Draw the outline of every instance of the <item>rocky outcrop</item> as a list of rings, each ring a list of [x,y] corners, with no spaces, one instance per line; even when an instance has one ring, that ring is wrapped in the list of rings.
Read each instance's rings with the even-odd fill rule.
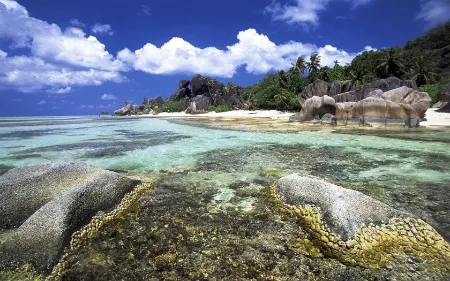
[[[214,79],[197,74],[193,76],[192,81],[184,80],[180,81],[178,90],[168,99],[173,100],[179,100],[185,97],[189,97],[190,101],[190,105],[187,111],[189,113],[199,113],[207,110],[209,106],[214,106],[225,105],[235,109],[240,109],[244,108],[244,102],[240,95],[242,91],[242,88],[231,83],[226,86]]]
[[[123,196],[134,188],[139,182],[124,177],[116,173],[96,168],[85,164],[60,162],[51,164],[33,165],[12,169],[0,177],[0,220],[2,229],[9,229],[8,235],[0,238],[0,267],[7,267],[14,264],[31,263],[44,268],[51,268],[57,261],[64,248],[68,243],[71,234],[89,221],[91,217],[99,211],[108,211],[119,203]]]
[[[303,93],[299,95],[299,102],[302,107],[301,112],[291,117],[290,121],[309,121],[321,119],[324,114],[329,113],[335,115],[336,119],[345,124],[352,124],[384,126],[391,125],[405,125],[409,127],[415,127],[419,126],[420,119],[425,117],[425,113],[431,104],[431,99],[427,93],[419,92],[414,81],[403,81],[394,77],[378,80],[371,83],[359,86],[348,92],[339,93],[339,89],[344,90],[354,87],[351,85],[347,85],[339,87],[339,81],[329,84],[323,81],[318,80],[308,86]]]
[[[392,208],[387,205],[357,191],[346,189],[318,179],[302,176],[297,174],[293,174],[282,178],[277,181],[275,190],[281,197],[286,204],[297,206],[311,205],[319,208],[324,219],[331,231],[337,234],[343,239],[347,240],[355,236],[358,229],[371,223],[388,223],[391,219],[408,217],[408,215]]]
[[[409,264],[422,265],[421,272],[439,272],[430,279],[448,280],[450,269],[448,262],[450,258],[450,244],[434,229],[422,220],[413,218],[408,214],[394,209],[385,204],[356,191],[343,188],[321,180],[294,174],[279,179],[274,186],[270,187],[269,192],[278,209],[287,215],[293,217],[306,235],[309,243],[320,249],[324,256],[335,259],[347,265],[358,266],[376,270],[382,268],[397,268],[407,260]]]
[[[299,113],[291,117],[291,120],[296,121],[309,121],[315,119],[313,118],[320,119],[326,114],[329,113],[335,116],[336,112],[336,105],[335,100],[327,95],[321,97],[317,96],[310,98],[305,101],[301,100],[302,104],[302,111]]]
[[[190,104],[187,110],[186,109],[186,113],[193,114],[203,113],[208,111],[208,109],[212,104],[212,99],[209,97],[205,95],[200,95],[194,97],[190,99]]]
[[[114,111],[113,115],[116,116],[136,115],[138,114],[138,112],[142,111],[146,108],[145,107],[144,105],[136,105],[128,104],[122,108],[115,111]]]

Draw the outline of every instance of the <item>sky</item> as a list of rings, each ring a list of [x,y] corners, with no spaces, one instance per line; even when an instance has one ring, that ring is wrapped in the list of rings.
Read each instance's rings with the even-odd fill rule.
[[[176,91],[179,80],[191,78],[196,73],[215,78],[224,83],[231,82],[241,86],[248,86],[260,80],[265,74],[288,68],[300,56],[308,58],[311,53],[318,53],[322,58],[322,65],[332,66],[336,59],[342,64],[349,63],[355,56],[364,51],[402,45],[408,41],[424,34],[426,30],[450,19],[450,0],[234,0],[222,1],[200,0],[133,0],[123,1],[89,0],[0,0],[0,116],[25,116],[96,115],[103,111],[112,112],[122,106],[125,100],[140,104],[144,97],[168,97]]]

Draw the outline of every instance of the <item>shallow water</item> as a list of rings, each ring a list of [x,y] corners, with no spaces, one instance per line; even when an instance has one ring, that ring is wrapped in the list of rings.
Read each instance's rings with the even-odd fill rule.
[[[98,240],[89,248],[74,253],[71,257],[80,267],[71,268],[75,280],[91,271],[97,277],[98,267],[81,263],[98,255],[116,258],[118,263],[137,274],[136,260],[142,262],[166,252],[171,252],[173,247],[187,247],[185,263],[202,257],[212,270],[217,266],[214,256],[207,258],[210,244],[215,242],[220,257],[230,254],[232,258],[244,257],[235,249],[246,250],[261,238],[261,245],[255,248],[255,255],[273,254],[253,260],[267,265],[278,261],[286,267],[278,273],[284,276],[290,271],[299,279],[305,278],[297,269],[310,263],[310,269],[321,267],[323,276],[334,274],[369,274],[365,277],[347,279],[352,280],[373,279],[370,272],[352,271],[336,262],[323,267],[328,261],[296,260],[291,251],[284,250],[280,261],[279,250],[288,245],[287,239],[302,237],[301,230],[292,223],[282,224],[266,206],[257,201],[261,191],[279,177],[291,173],[297,173],[316,176],[345,187],[357,190],[426,221],[436,228],[446,239],[450,241],[450,197],[446,196],[450,188],[450,131],[409,131],[405,132],[377,131],[334,132],[329,130],[302,131],[291,133],[234,130],[211,126],[193,126],[161,119],[77,117],[41,117],[37,118],[0,118],[0,175],[15,166],[60,160],[85,162],[103,168],[125,172],[140,178],[152,177],[156,173],[160,176],[155,193],[146,194],[142,200],[142,215],[138,221],[129,221],[121,234],[111,240],[108,235]],[[141,240],[142,229],[148,230],[146,239],[154,240],[151,249],[144,254],[145,247],[132,245],[116,255],[116,242]],[[179,231],[177,224],[189,221],[196,230],[185,234],[193,236],[195,246],[170,235]],[[212,228],[217,232],[217,242],[206,240],[199,244],[196,237]],[[193,270],[199,265],[181,264],[172,274]],[[143,258],[121,264],[122,256],[132,253]],[[156,276],[170,271],[154,268],[154,272],[144,272],[142,276]],[[123,268],[116,272],[114,263],[105,268],[120,275],[125,273]],[[197,256],[190,256],[191,251],[206,250]],[[245,246],[236,248],[235,241],[241,241]],[[158,235],[153,233],[154,229],[160,229]]]
[[[281,170],[281,174],[288,173],[311,174],[362,192],[422,218],[437,228],[446,238],[450,239],[450,201],[445,194],[450,190],[450,131],[400,132],[358,132],[354,134],[325,131],[302,131],[295,133],[257,132],[185,125],[161,119],[139,118],[59,117],[38,117],[34,118],[0,118],[0,174],[15,166],[60,160],[71,161],[82,161],[102,168],[140,173],[156,171],[167,171],[195,170],[209,173],[207,177],[195,181],[219,187],[214,201],[215,207],[237,206],[246,210],[251,209],[252,201],[233,201],[235,191],[228,187],[238,181],[251,183],[269,169]]]

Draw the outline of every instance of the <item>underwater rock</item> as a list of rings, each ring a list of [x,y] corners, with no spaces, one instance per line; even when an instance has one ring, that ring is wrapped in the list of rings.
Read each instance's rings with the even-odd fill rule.
[[[353,237],[358,229],[371,223],[387,223],[394,218],[403,218],[408,216],[407,214],[396,210],[383,203],[376,200],[360,192],[343,188],[324,181],[308,177],[301,176],[297,174],[293,174],[282,178],[277,181],[275,189],[278,194],[282,197],[284,203],[295,206],[312,205],[320,209],[325,221],[333,232],[339,235],[345,240]]]
[[[2,228],[9,228],[20,225],[17,229],[9,231],[8,235],[0,245],[0,267],[6,267],[16,264],[32,263],[43,268],[51,268],[57,261],[64,247],[68,244],[71,234],[89,221],[91,217],[99,211],[108,211],[121,201],[123,196],[137,185],[139,181],[128,179],[116,173],[97,168],[81,163],[71,163],[59,162],[49,164],[25,166],[13,169],[0,177],[0,215]]]

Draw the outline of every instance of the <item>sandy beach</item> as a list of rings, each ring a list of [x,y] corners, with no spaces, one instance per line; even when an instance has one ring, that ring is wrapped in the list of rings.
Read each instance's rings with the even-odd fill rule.
[[[193,118],[197,119],[202,118],[213,119],[217,118],[222,119],[245,119],[243,120],[261,118],[272,119],[282,121],[288,121],[290,116],[296,114],[292,112],[283,112],[275,110],[257,110],[253,111],[241,110],[234,110],[232,111],[218,113],[214,112],[210,112],[202,114],[187,114],[184,112],[169,113],[165,112],[154,115],[144,115],[141,117],[152,118]],[[421,127],[450,127],[450,113],[444,113],[436,112],[436,109],[430,108],[426,113],[426,121],[421,122]]]

